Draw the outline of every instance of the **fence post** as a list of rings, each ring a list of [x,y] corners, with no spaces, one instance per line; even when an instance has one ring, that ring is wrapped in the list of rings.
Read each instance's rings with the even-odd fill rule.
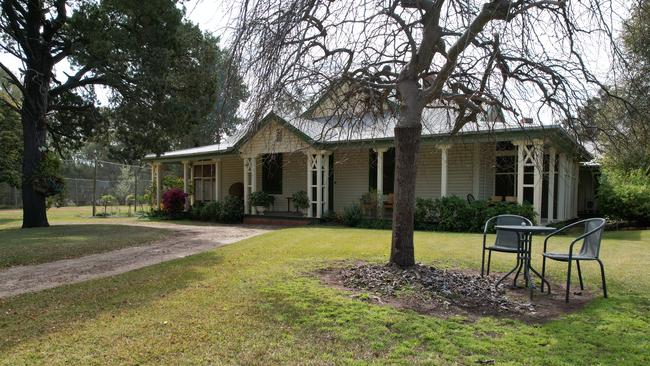
[[[94,217],[96,214],[96,191],[97,171],[97,159],[95,155],[94,164],[93,184],[92,203],[92,216]]]
[[[137,211],[138,197],[137,198],[138,189],[137,191],[138,183],[138,165],[134,166],[134,215]]]

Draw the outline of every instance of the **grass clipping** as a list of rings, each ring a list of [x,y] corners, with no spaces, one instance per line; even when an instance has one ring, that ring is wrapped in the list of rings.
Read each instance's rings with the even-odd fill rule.
[[[341,268],[331,268],[321,271],[324,282],[356,292],[354,296],[363,300],[415,310],[422,313],[445,316],[461,314],[474,315],[514,315],[520,317],[536,316],[536,309],[532,303],[509,298],[502,287],[495,287],[497,279],[489,276],[482,277],[476,274],[455,270],[440,269],[430,266],[417,264],[413,267],[405,269],[393,265],[364,263]],[[372,296],[362,291],[373,293]]]

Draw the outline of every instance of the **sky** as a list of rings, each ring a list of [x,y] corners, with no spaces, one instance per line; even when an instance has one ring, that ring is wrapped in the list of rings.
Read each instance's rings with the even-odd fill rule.
[[[188,19],[199,25],[202,30],[211,33],[220,37],[222,48],[227,45],[233,32],[231,26],[234,22],[234,18],[239,1],[203,0],[189,0],[185,4]],[[594,64],[590,67],[598,72],[602,78],[606,79],[612,77],[609,73],[611,63],[611,59],[606,49],[595,45],[592,49],[594,54],[586,61]],[[0,53],[0,61],[17,73],[21,66],[20,62],[11,56]],[[69,66],[64,61],[57,66],[56,70],[57,74],[64,78],[63,72],[69,72]],[[107,92],[99,89],[98,94],[102,103],[105,104],[107,100]],[[624,17],[627,13],[625,5],[621,5],[620,9],[616,9],[617,14]],[[620,22],[614,21],[616,27],[620,27]],[[625,4],[625,0],[621,0],[621,4]]]

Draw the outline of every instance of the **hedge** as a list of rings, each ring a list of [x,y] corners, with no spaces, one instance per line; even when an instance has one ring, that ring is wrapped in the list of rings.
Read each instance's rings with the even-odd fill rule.
[[[604,169],[600,179],[600,185],[598,193],[599,211],[605,216],[609,218],[621,220],[630,221],[642,226],[646,226],[650,225],[650,177],[647,171],[640,169],[624,172],[610,170]]]
[[[526,217],[535,222],[536,215],[532,205],[527,203],[521,204],[506,202],[492,202],[477,200],[469,203],[465,200],[454,196],[434,199],[417,198],[416,203],[414,225],[416,230],[433,231],[468,232],[482,232],[486,221],[491,217],[503,214],[513,214]],[[363,217],[358,204],[346,209],[341,218],[344,225],[355,227],[370,228],[391,228],[390,220]]]
[[[234,196],[228,196],[221,202],[212,202],[205,204],[200,204],[194,205],[190,211],[190,218],[196,220],[229,223],[237,223],[242,221],[244,214],[244,206],[243,201],[241,198]]]

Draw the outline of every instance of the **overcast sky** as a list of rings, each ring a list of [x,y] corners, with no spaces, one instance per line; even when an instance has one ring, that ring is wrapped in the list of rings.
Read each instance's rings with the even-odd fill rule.
[[[220,46],[225,47],[228,43],[233,32],[230,27],[233,23],[239,1],[197,0],[191,0],[185,4],[187,11],[187,17],[192,21],[199,25],[204,31],[209,32],[221,38]],[[587,61],[590,65],[590,69],[596,72],[601,80],[611,79],[611,74],[609,73],[611,62],[611,54],[609,49],[600,45],[594,44],[594,47],[589,48],[593,51]],[[619,19],[612,19],[615,28],[620,28],[620,19],[622,17],[627,17],[627,4],[626,0],[613,0],[620,1],[620,8],[614,10],[616,14],[613,18],[619,18]],[[0,54],[0,60],[18,74],[18,71],[21,66],[20,62],[7,54]],[[56,68],[56,72],[64,78],[63,72],[68,71],[68,67],[65,62],[61,62]],[[106,97],[102,97],[103,91],[99,90],[100,100],[106,101]]]

